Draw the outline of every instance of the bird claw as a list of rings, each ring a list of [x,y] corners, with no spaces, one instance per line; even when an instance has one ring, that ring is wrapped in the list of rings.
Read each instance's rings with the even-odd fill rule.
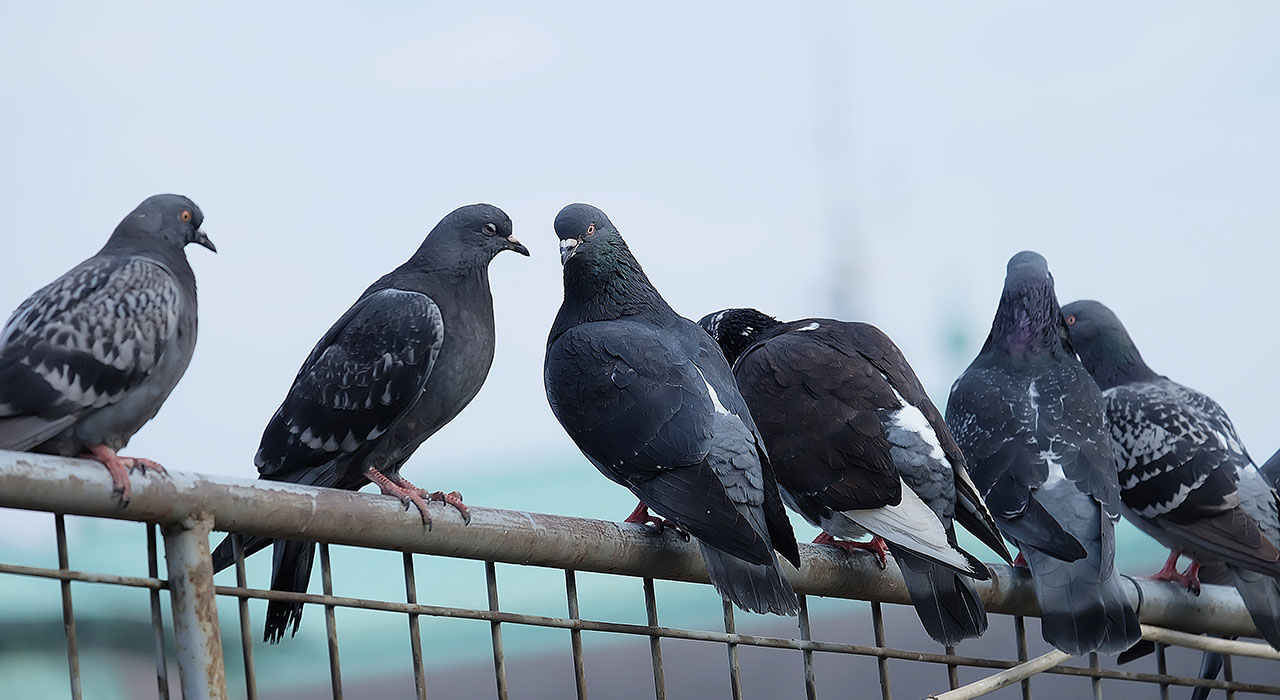
[[[823,531],[813,540],[813,544],[827,545],[838,548],[850,553],[860,551],[871,552],[875,557],[879,567],[882,571],[887,568],[887,547],[883,538],[876,536],[869,542],[863,542],[843,540],[838,539]]]
[[[161,476],[168,476],[167,470],[159,463],[149,459],[144,458],[122,457],[120,459],[126,466],[130,472],[137,471],[145,475],[150,470]]]
[[[652,534],[659,535],[666,529],[671,529],[685,542],[690,541],[690,534],[683,528],[679,524],[651,513],[646,505],[642,502],[637,507],[623,522],[644,525]]]
[[[469,525],[471,521],[471,515],[468,508],[463,502],[462,496],[458,491],[454,491],[447,493],[439,491],[428,494],[431,500],[445,503],[453,507],[459,512],[463,519],[465,525]]]

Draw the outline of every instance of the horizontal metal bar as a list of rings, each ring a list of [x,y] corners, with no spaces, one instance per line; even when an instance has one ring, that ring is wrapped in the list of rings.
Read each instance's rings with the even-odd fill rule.
[[[61,570],[0,563],[0,574],[9,574],[70,581],[76,581],[144,588],[155,590],[167,589],[167,582],[157,578],[139,577],[120,575],[83,572],[72,570]]]
[[[1245,656],[1280,661],[1280,652],[1265,644],[1198,635],[1143,624],[1141,627],[1143,639],[1175,646],[1230,655]]]
[[[988,677],[962,687],[935,695],[928,696],[930,700],[970,700],[995,691],[1050,669],[1070,659],[1072,655],[1056,649],[1048,653],[1017,665]]]
[[[0,506],[167,524],[180,523],[198,510],[212,512],[217,530],[507,563],[705,583],[708,576],[696,546],[671,533],[656,537],[643,526],[563,516],[471,507],[472,522],[466,526],[454,509],[432,503],[433,529],[427,530],[416,513],[406,511],[395,497],[175,472],[165,477],[149,474],[134,479],[131,505],[123,510],[112,497],[110,475],[95,462],[0,450]],[[1131,579],[1130,596],[1145,623],[1173,629],[1224,636],[1258,636],[1253,623],[1234,589],[1206,584],[1197,598],[1174,584]],[[883,571],[868,557],[849,556],[832,548],[800,545],[804,563],[800,572],[786,566],[788,577],[799,594],[907,604],[910,598],[896,566]],[[1027,570],[992,564],[992,579],[975,585],[989,612],[1033,616],[1039,613]]]

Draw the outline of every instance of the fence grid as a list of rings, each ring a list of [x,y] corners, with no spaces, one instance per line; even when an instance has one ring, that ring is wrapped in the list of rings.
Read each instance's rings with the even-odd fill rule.
[[[250,700],[258,696],[249,600],[295,601],[324,610],[332,698],[344,697],[336,609],[381,610],[406,616],[416,698],[427,698],[429,685],[423,659],[421,617],[488,622],[496,693],[502,700],[510,696],[502,637],[504,624],[566,630],[577,698],[589,697],[582,631],[649,639],[654,699],[665,700],[667,690],[662,641],[666,639],[722,644],[730,698],[751,696],[743,686],[741,646],[799,651],[804,697],[818,698],[814,654],[875,658],[881,698],[893,699],[888,660],[945,666],[947,683],[934,697],[959,700],[1018,683],[1024,698],[1033,698],[1032,677],[1043,673],[1090,678],[1093,697],[1102,698],[1107,681],[1149,685],[1160,698],[1169,698],[1170,687],[1201,687],[1280,696],[1280,685],[1236,681],[1231,674],[1230,653],[1280,660],[1280,655],[1258,643],[1212,639],[1175,630],[1205,630],[1223,636],[1257,636],[1234,590],[1210,585],[1193,601],[1170,585],[1130,578],[1147,639],[1155,640],[1154,673],[1105,668],[1095,654],[1073,666],[1058,652],[1030,659],[1024,617],[1037,615],[1026,572],[995,565],[992,580],[978,587],[990,614],[1013,616],[1012,659],[962,655],[951,646],[935,652],[893,647],[886,636],[884,604],[901,605],[910,601],[894,567],[884,571],[869,562],[802,545],[805,567],[787,572],[801,597],[797,634],[789,637],[739,633],[733,607],[723,604],[723,632],[663,625],[654,580],[706,582],[695,547],[675,537],[656,537],[637,526],[541,514],[473,508],[470,527],[443,508],[429,533],[392,498],[176,473],[167,478],[137,478],[131,507],[120,510],[111,497],[109,476],[95,463],[0,451],[0,506],[52,512],[57,540],[57,569],[0,563],[0,574],[59,580],[72,699],[81,697],[80,659],[73,602],[73,583],[131,587],[148,590],[154,643],[157,698],[171,697],[161,591],[168,591],[182,698],[228,698],[216,597],[235,599],[244,672],[236,687]],[[290,593],[248,587],[240,537],[233,537],[235,586],[214,586],[208,546],[212,529],[319,542],[321,593]],[[147,522],[147,577],[73,570],[65,532],[67,515]],[[329,544],[402,551],[405,592],[404,601],[334,595]],[[488,605],[474,608],[437,605],[417,600],[415,554],[483,561]],[[566,613],[563,617],[512,612],[500,606],[498,563],[536,566],[563,571]],[[578,605],[578,572],[632,576],[642,581],[645,624],[614,622],[583,617]],[[873,645],[815,639],[809,614],[811,595],[870,601]],[[1222,681],[1170,674],[1165,650],[1169,644],[1228,652]],[[980,681],[961,686],[960,668],[990,670]],[[158,526],[163,535],[168,577],[160,578]]]

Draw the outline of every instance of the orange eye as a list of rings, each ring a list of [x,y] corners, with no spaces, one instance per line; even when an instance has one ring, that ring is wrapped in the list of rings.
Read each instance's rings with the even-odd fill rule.
[[[1076,322],[1076,317],[1073,315],[1068,315],[1066,318],[1066,322],[1068,326],[1073,326]]]
[[[181,212],[179,217],[182,222],[187,223],[192,222],[192,214],[189,210],[185,210]]]
[[[596,230],[596,227],[594,223],[591,223],[588,228],[585,235],[589,236],[593,235]]]

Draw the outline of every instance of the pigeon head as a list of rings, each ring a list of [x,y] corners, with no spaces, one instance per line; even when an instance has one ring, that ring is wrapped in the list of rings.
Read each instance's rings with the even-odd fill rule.
[[[1032,251],[1023,251],[1012,257],[1008,263],[1003,292],[985,349],[995,346],[1011,354],[1037,353],[1045,351],[1056,352],[1063,349],[1070,350],[1070,341],[1055,294],[1054,281],[1044,257]]]
[[[1146,364],[1127,331],[1115,313],[1100,302],[1089,300],[1075,301],[1062,308],[1062,314],[1069,331],[1073,345],[1083,364],[1103,390],[1131,381],[1151,379],[1158,376]]]
[[[578,203],[565,206],[556,217],[554,226],[559,242],[562,265],[568,266],[570,260],[580,253],[586,253],[583,260],[600,256],[613,257],[611,251],[620,245],[625,248],[619,233],[603,211],[591,205]]]
[[[733,365],[743,352],[757,340],[762,333],[780,324],[777,319],[752,308],[731,308],[709,314],[701,319],[698,323],[719,345],[729,364]]]
[[[204,216],[198,206],[185,196],[173,194],[163,194],[150,197],[145,200],[119,223],[110,241],[117,243],[140,243],[166,245],[180,250],[190,243],[196,243],[216,253],[217,248],[201,228]]]
[[[448,266],[486,266],[499,252],[511,250],[526,256],[530,254],[527,248],[514,237],[512,222],[504,211],[493,205],[481,203],[461,207],[448,214],[433,228],[415,255],[415,261],[431,267]]]

